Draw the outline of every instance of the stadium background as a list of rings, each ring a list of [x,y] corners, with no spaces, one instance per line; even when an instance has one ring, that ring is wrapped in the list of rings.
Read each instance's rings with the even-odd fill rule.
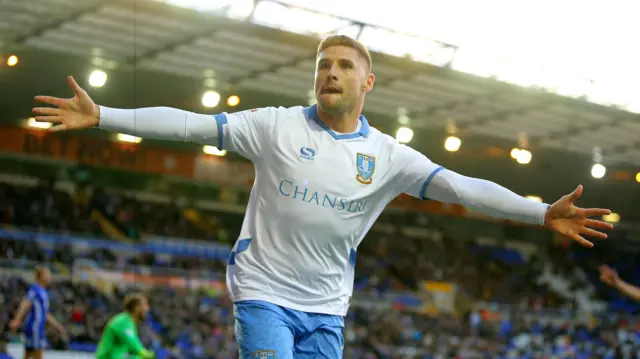
[[[346,357],[473,357],[486,353],[524,357],[525,353],[562,357],[599,357],[637,353],[636,306],[600,284],[595,269],[602,263],[614,264],[621,274],[632,281],[637,278],[639,172],[640,166],[640,127],[637,100],[632,97],[636,73],[624,73],[624,60],[592,75],[576,64],[574,72],[511,58],[499,51],[483,51],[344,18],[289,5],[294,1],[211,1],[207,10],[175,5],[186,1],[29,0],[0,2],[0,138],[0,276],[3,337],[13,351],[20,336],[9,335],[5,327],[23,293],[33,267],[43,262],[55,271],[51,308],[72,335],[69,344],[50,336],[54,349],[91,353],[106,318],[118,309],[119,298],[128,290],[142,287],[151,292],[152,315],[143,330],[144,340],[166,358],[231,358],[235,355],[230,304],[226,298],[223,279],[225,263],[240,226],[253,175],[252,165],[237,156],[193,145],[114,136],[98,130],[49,135],[42,130],[47,126],[29,119],[34,95],[70,96],[64,77],[73,74],[99,104],[115,107],[171,106],[206,114],[260,107],[309,104],[316,44],[323,35],[341,32],[358,38],[373,50],[376,85],[363,110],[374,127],[406,141],[436,162],[461,173],[498,182],[520,194],[550,202],[581,183],[586,186],[581,205],[613,208],[616,226],[609,239],[587,252],[540,229],[489,219],[458,206],[448,206],[399,197],[381,218],[359,249],[356,291],[346,333]]]

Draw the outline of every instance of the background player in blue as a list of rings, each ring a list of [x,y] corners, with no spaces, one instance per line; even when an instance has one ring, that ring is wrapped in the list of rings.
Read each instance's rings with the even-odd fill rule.
[[[18,329],[24,321],[24,333],[26,341],[25,346],[25,359],[41,359],[47,346],[47,342],[45,332],[45,324],[48,323],[55,327],[66,340],[67,334],[64,328],[58,322],[49,311],[49,301],[47,289],[51,279],[51,274],[49,270],[41,267],[36,269],[35,274],[36,283],[29,288],[25,299],[23,299],[14,318],[10,323],[10,329],[14,331]]]
[[[358,245],[388,203],[403,192],[418,198],[462,204],[468,208],[499,218],[540,225],[573,239],[586,246],[593,246],[582,235],[606,238],[598,229],[610,229],[612,225],[588,218],[610,213],[607,209],[583,209],[573,205],[583,192],[581,186],[551,205],[528,200],[495,183],[462,175],[435,164],[422,154],[371,127],[362,112],[366,94],[373,90],[375,80],[370,54],[362,44],[345,36],[331,36],[322,41],[318,47],[315,80],[316,105],[305,107],[277,108],[271,107],[211,116],[164,107],[125,110],[96,105],[85,91],[69,76],[69,83],[75,95],[70,100],[39,95],[36,100],[55,106],[35,108],[36,120],[57,123],[49,130],[56,131],[93,127],[148,138],[195,142],[237,152],[254,163],[256,174],[240,236],[233,248],[227,267],[227,287],[235,306],[236,332],[241,358],[342,358],[344,317],[347,313],[353,288],[354,272]]]

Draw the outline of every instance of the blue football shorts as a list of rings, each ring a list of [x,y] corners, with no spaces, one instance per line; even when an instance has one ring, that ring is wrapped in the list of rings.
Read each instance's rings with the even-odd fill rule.
[[[235,302],[234,307],[236,340],[239,346],[239,359],[296,359],[315,358],[338,359],[342,358],[344,343],[343,331],[344,327],[344,318],[340,316],[304,312],[289,309],[263,301],[256,300]]]
[[[24,331],[25,337],[25,341],[24,345],[26,351],[41,351],[47,349],[48,345],[44,331],[45,330],[33,330],[29,329]]]

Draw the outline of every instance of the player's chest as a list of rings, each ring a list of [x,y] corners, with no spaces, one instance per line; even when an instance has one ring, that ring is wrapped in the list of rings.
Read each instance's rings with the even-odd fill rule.
[[[380,187],[386,179],[385,172],[386,165],[380,150],[366,141],[337,141],[327,136],[295,136],[290,133],[279,136],[274,150],[274,170],[280,180],[289,180],[303,185],[312,184],[320,184],[329,191],[345,196],[363,196],[373,193],[375,189]]]

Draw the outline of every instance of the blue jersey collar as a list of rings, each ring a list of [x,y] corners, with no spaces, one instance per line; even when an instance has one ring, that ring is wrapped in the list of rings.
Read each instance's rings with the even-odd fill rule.
[[[335,139],[338,140],[353,139],[362,137],[367,138],[370,132],[370,128],[367,120],[364,115],[360,115],[359,120],[361,121],[361,125],[359,131],[347,134],[341,134],[337,133],[324,124],[320,119],[318,115],[317,108],[317,103],[305,109],[305,117],[314,121],[327,132]]]

